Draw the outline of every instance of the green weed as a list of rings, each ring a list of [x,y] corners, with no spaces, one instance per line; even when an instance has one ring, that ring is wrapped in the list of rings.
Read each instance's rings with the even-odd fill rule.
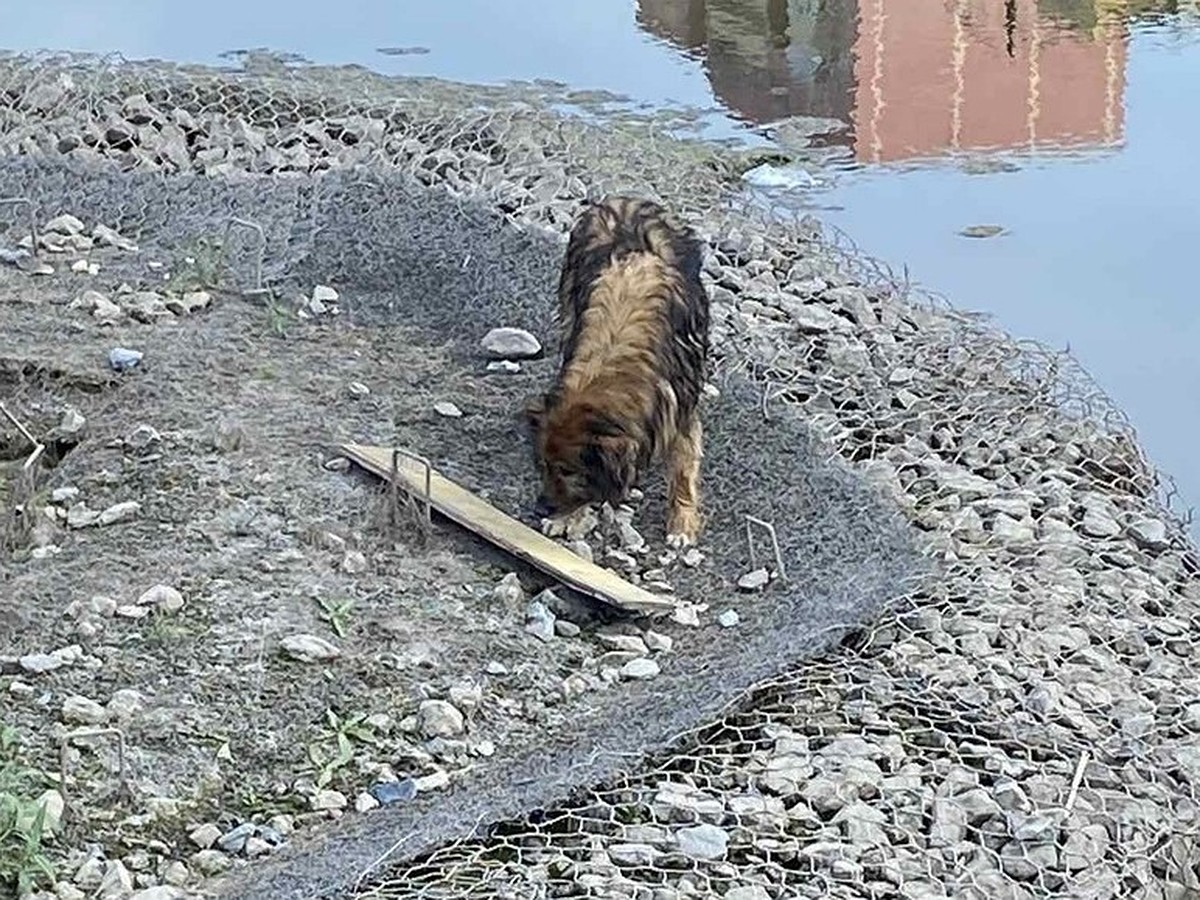
[[[308,755],[317,772],[315,781],[318,788],[326,788],[339,771],[349,765],[355,755],[355,743],[376,746],[380,743],[374,729],[366,720],[367,714],[356,714],[344,719],[332,710],[326,710],[327,728],[319,739],[308,745]]]
[[[0,889],[7,888],[19,896],[30,893],[42,885],[51,886],[56,879],[56,869],[44,851],[46,805],[37,802],[40,789],[49,783],[44,774],[21,763],[18,733],[10,726],[0,722]]]

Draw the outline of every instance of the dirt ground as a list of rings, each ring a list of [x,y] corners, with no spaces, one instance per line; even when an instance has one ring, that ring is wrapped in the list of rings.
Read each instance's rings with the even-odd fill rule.
[[[124,859],[133,879],[162,880],[171,861],[189,865],[187,884],[255,854],[296,825],[326,820],[369,800],[370,786],[412,778],[418,790],[433,791],[552,726],[569,736],[573,699],[617,683],[615,671],[634,654],[602,634],[658,635],[652,655],[691,630],[687,623],[624,620],[562,591],[546,601],[560,620],[553,641],[528,629],[528,602],[552,581],[455,528],[439,522],[427,533],[414,506],[394,503],[382,485],[338,457],[341,441],[408,445],[429,454],[443,471],[525,520],[537,486],[518,407],[554,370],[553,346],[518,372],[491,371],[475,340],[433,340],[449,310],[425,303],[435,323],[400,327],[365,312],[383,302],[364,291],[339,314],[298,319],[295,301],[280,307],[216,290],[204,306],[176,316],[121,285],[112,253],[95,250],[99,274],[71,273],[59,256],[53,278],[0,269],[0,374],[6,406],[35,436],[54,437],[30,487],[20,471],[30,448],[8,421],[3,432],[5,569],[0,605],[0,660],[10,701],[4,721],[20,735],[26,764],[57,774],[61,742],[72,729],[100,727],[112,732],[66,738],[66,817],[52,848],[64,864],[59,875],[87,887],[89,858]],[[685,600],[730,597],[748,562],[740,543],[741,514],[747,509],[795,521],[805,503],[810,518],[847,522],[869,537],[873,513],[836,489],[794,478],[769,439],[752,452],[743,445],[747,418],[761,417],[755,395],[742,411],[711,421],[708,490],[741,497],[736,503],[712,503],[711,539],[698,566],[663,557],[662,485],[652,478],[633,523],[646,539],[638,570],[672,582]],[[840,549],[799,529],[783,538],[785,556],[809,562],[801,598],[778,607],[777,616],[834,584]],[[261,841],[225,855],[192,834],[206,824],[226,834],[250,821]],[[423,700],[449,700],[467,720],[441,732],[419,716]],[[105,324],[89,306],[91,289],[135,312]],[[297,660],[285,647],[298,635],[318,638],[316,651],[337,657]],[[114,347],[135,348],[145,354],[136,368],[116,373],[108,358]],[[779,439],[799,450],[799,425],[782,423]],[[591,539],[597,557],[613,539],[602,527]],[[516,571],[524,590],[497,589],[504,575]],[[726,633],[727,650],[751,640]],[[876,595],[860,584],[854,603]],[[829,607],[842,620],[863,613]],[[463,415],[444,416],[447,401]],[[526,309],[546,301],[525,296]]]
[[[393,442],[397,423],[435,415],[433,404],[449,397],[480,396],[469,383],[481,381],[398,327],[357,330],[341,318],[276,332],[267,309],[224,296],[188,318],[99,326],[54,284],[10,270],[0,273],[0,369],[6,406],[36,434],[47,434],[70,406],[86,419],[79,441],[54,468],[38,467],[36,491],[24,512],[35,524],[7,521],[4,587],[0,601],[0,648],[19,687],[10,694],[4,719],[24,738],[30,764],[56,772],[63,701],[76,694],[106,706],[82,722],[118,726],[127,745],[123,771],[131,793],[120,795],[113,736],[73,743],[68,801],[85,816],[66,816],[67,835],[130,850],[209,820],[227,828],[259,812],[313,814],[294,789],[298,779],[318,779],[322,763],[337,757],[337,728],[329,717],[376,716],[353,732],[354,758],[334,767],[328,785],[352,796],[389,773],[419,777],[441,768],[397,727],[423,697],[448,695],[451,676],[481,678],[491,661],[490,698],[473,712],[471,747],[461,748],[462,762],[528,720],[513,718],[516,689],[556,689],[554,673],[578,648],[546,643],[523,631],[524,600],[494,598],[493,588],[512,563],[444,526],[426,543],[408,513],[390,524],[386,495],[370,476],[326,468],[338,440]],[[65,487],[80,492],[58,508],[80,503],[97,512],[132,500],[139,506],[129,519],[77,529],[51,522],[41,510]],[[337,666],[291,660],[279,650],[280,639],[293,634],[319,635],[341,650]],[[48,653],[78,644],[81,657],[52,672],[32,675],[11,657]],[[180,592],[183,608],[139,614],[137,598],[159,583]],[[140,367],[118,375],[108,367],[108,351],[120,345],[145,353]],[[19,462],[5,464],[7,501],[20,499]],[[5,456],[23,458],[29,451],[5,422]],[[180,802],[189,809],[181,822],[171,814]],[[78,288],[106,288],[81,275]],[[369,386],[370,394],[355,396],[354,382]],[[523,570],[527,585],[536,591],[538,578]]]

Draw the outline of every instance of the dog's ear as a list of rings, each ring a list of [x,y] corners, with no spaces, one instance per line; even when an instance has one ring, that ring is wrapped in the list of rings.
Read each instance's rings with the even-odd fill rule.
[[[529,428],[535,432],[540,429],[550,402],[550,394],[539,394],[527,399],[524,408],[524,417]]]
[[[585,447],[582,460],[597,490],[606,500],[615,503],[624,499],[636,481],[637,446],[635,441],[625,434],[597,437]]]

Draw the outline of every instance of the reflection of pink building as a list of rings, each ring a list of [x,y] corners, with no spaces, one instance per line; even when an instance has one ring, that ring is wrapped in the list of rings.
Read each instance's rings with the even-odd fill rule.
[[[1123,20],[1133,6],[1155,7],[1158,1],[1116,0],[638,0],[638,25],[702,59],[715,96],[739,116],[762,125],[792,115],[833,116],[851,122],[854,133],[835,136],[836,143],[852,142],[856,158],[865,162],[887,162],[962,150],[1115,143],[1122,139],[1126,47]]]
[[[884,162],[936,154],[948,150],[1114,143],[1122,138],[1126,47],[1119,23],[1100,24],[1086,34],[1052,26],[1038,8],[1038,0],[949,0],[905,0],[901,3],[861,0],[858,36],[855,49],[856,86],[853,113],[856,158],[869,162]]]

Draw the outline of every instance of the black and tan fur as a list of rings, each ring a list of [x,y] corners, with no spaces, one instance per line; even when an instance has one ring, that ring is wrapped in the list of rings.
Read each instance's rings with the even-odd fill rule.
[[[709,298],[700,279],[702,247],[690,229],[677,223],[661,205],[638,197],[610,196],[584,210],[571,231],[558,285],[558,316],[562,342],[560,370],[552,389],[526,406],[543,486],[537,505],[541,514],[561,516],[592,502],[620,503],[654,461],[667,463],[669,543],[677,547],[695,542],[701,529],[699,482],[703,434],[697,406],[706,374],[709,340]]]

